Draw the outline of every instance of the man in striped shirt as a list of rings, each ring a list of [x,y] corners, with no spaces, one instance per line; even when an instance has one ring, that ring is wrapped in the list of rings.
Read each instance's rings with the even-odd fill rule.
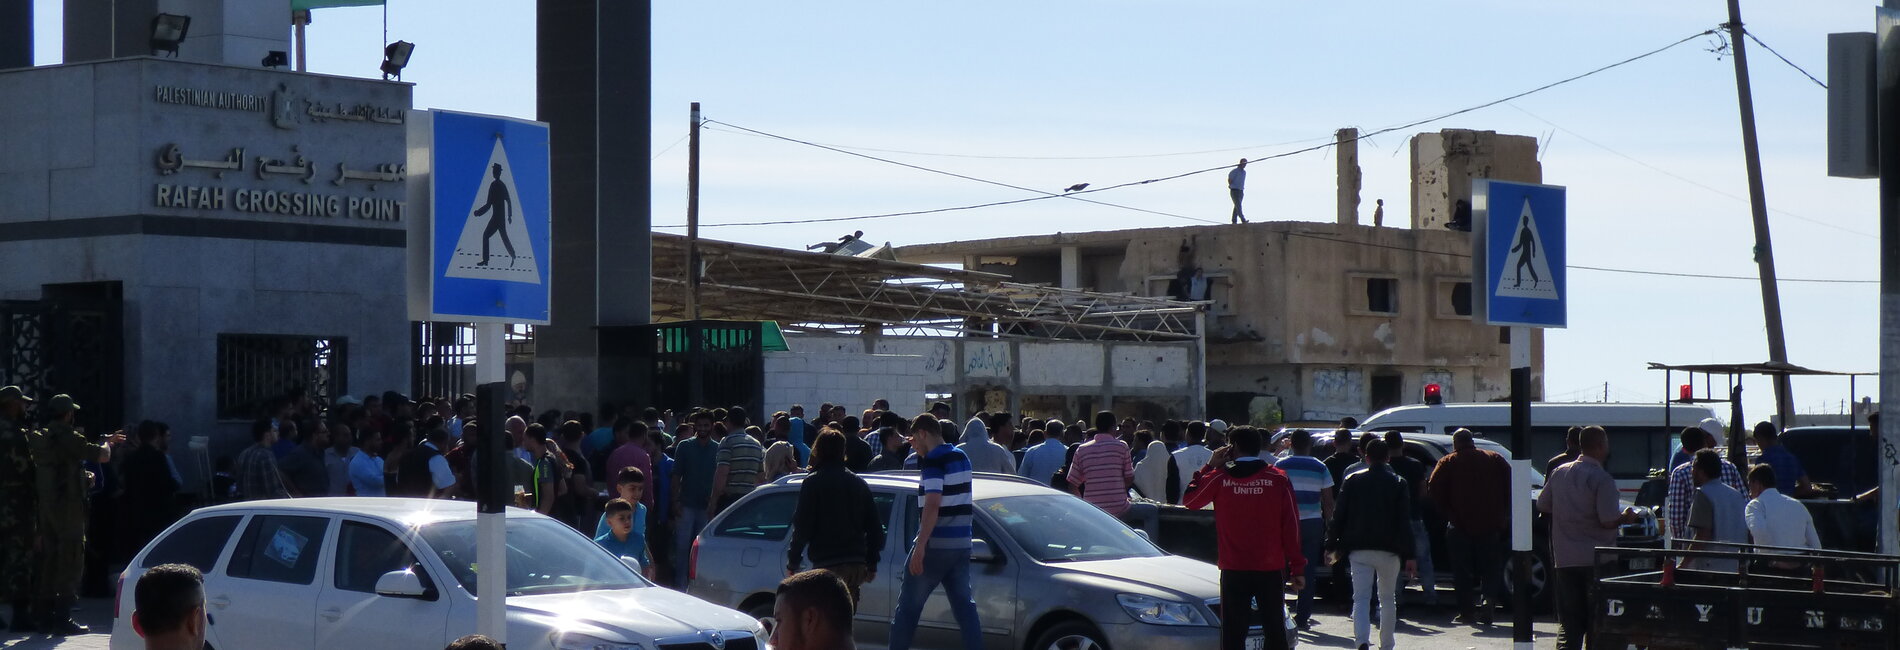
[[[707,507],[708,516],[715,514],[752,491],[756,486],[764,464],[764,451],[759,442],[744,430],[735,426],[729,430],[727,434],[720,442],[716,454],[712,484],[711,499]]]
[[[919,460],[921,479],[919,487],[920,520],[892,621],[889,649],[909,650],[923,608],[929,595],[941,584],[961,632],[964,650],[981,650],[984,642],[971,588],[970,575],[973,504],[971,491],[972,467],[966,454],[943,440],[940,422],[930,414],[919,415],[910,424],[910,443]]]
[[[1153,539],[1159,535],[1159,509],[1151,503],[1132,504],[1127,495],[1134,476],[1131,448],[1117,436],[1113,412],[1103,411],[1097,414],[1090,441],[1077,447],[1068,475],[1070,485],[1081,485],[1081,496],[1087,501],[1132,526],[1140,526]]]
[[[1095,416],[1095,429],[1090,432],[1091,440],[1081,445],[1075,453],[1068,476],[1071,485],[1080,485],[1082,498],[1112,515],[1120,517],[1131,508],[1127,493],[1133,479],[1133,468],[1130,448],[1116,436],[1116,416],[1110,411],[1102,411]]]
[[[1309,567],[1316,569],[1321,566],[1324,540],[1326,536],[1325,522],[1331,519],[1334,502],[1334,485],[1331,471],[1324,463],[1311,455],[1313,440],[1312,434],[1303,428],[1289,433],[1291,455],[1274,463],[1289,478],[1297,505],[1301,551]],[[1300,591],[1294,619],[1297,626],[1303,629],[1310,627],[1313,596],[1317,586],[1318,580],[1308,580]]]

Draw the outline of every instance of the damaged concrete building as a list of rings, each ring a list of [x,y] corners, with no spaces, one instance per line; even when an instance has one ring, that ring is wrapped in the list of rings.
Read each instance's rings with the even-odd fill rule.
[[[1508,396],[1509,347],[1498,328],[1471,320],[1470,234],[1445,227],[1467,215],[1473,177],[1535,183],[1543,181],[1534,138],[1455,129],[1413,137],[1410,227],[1382,227],[1360,223],[1356,132],[1348,128],[1338,133],[1338,208],[1334,221],[1290,221],[1042,235],[905,246],[895,252],[902,262],[962,265],[966,269],[1006,275],[1016,281],[1083,290],[1208,301],[1206,403],[1209,417],[1260,423],[1333,421],[1345,416],[1361,417],[1390,406],[1418,402],[1426,384],[1439,384],[1446,401],[1490,401]],[[1533,400],[1542,394],[1542,334],[1533,331]],[[1116,411],[1137,416],[1173,410],[1135,400],[1114,402]]]

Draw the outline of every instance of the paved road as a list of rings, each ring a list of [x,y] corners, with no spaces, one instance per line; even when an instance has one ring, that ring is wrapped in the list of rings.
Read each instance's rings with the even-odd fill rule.
[[[1451,622],[1452,610],[1405,606],[1402,612],[1397,646],[1412,650],[1448,650],[1507,649],[1511,647],[1512,634],[1508,624],[1486,629],[1455,625]],[[111,600],[83,600],[76,618],[82,623],[90,626],[98,633],[61,639],[40,636],[25,638],[0,632],[0,648],[7,650],[106,650],[111,623]],[[1351,619],[1322,604],[1315,618],[1315,626],[1301,635],[1301,648],[1355,648]],[[1537,648],[1553,648],[1556,624],[1546,615],[1535,626]],[[1376,648],[1376,630],[1373,641]]]
[[[94,634],[60,638],[42,636],[22,637],[0,629],[0,647],[9,650],[107,650],[112,621],[112,601],[108,599],[87,599],[81,601],[74,614],[75,620],[92,628]],[[5,612],[10,622],[11,610]]]

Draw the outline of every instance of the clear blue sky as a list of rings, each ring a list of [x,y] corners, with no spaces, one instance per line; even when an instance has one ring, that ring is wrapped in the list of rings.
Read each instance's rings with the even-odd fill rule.
[[[1138,2],[1123,0],[930,3],[834,2],[732,2],[657,2],[653,14],[653,203],[655,224],[683,223],[685,154],[688,102],[701,101],[709,118],[809,140],[884,149],[997,156],[1088,157],[1254,147],[1229,153],[1109,160],[1021,160],[889,155],[905,161],[1052,191],[1077,182],[1104,184],[1155,177],[1286,151],[1347,125],[1372,130],[1485,102],[1654,49],[1725,21],[1723,0],[1552,3],[1491,0],[1431,2]],[[1569,186],[1571,262],[1580,265],[1753,277],[1755,271],[1732,68],[1701,39],[1655,57],[1537,95],[1420,128],[1483,128],[1544,138],[1545,182]],[[1757,283],[1578,271],[1572,273],[1571,327],[1548,336],[1546,390],[1551,399],[1616,398],[1654,400],[1665,387],[1643,362],[1735,362],[1767,359]],[[1751,42],[1749,50],[1779,271],[1784,278],[1876,279],[1876,184],[1825,177],[1825,91]],[[703,223],[861,215],[1022,198],[1023,193],[734,133],[704,136]],[[415,83],[417,106],[534,117],[534,12],[529,0],[392,0],[387,37],[418,43],[405,79]],[[1069,201],[1042,201],[1019,206],[867,222],[707,229],[710,237],[794,247],[860,228],[874,241],[896,244],[1187,223],[1173,219]],[[1820,369],[1876,369],[1876,285],[1785,283],[1781,290],[1792,361]],[[1766,42],[1825,81],[1825,34],[1872,29],[1873,2],[1743,2],[1747,24]],[[1317,152],[1250,165],[1249,213],[1257,219],[1331,220],[1334,161]],[[383,8],[321,9],[309,30],[312,72],[374,76],[385,29]],[[1228,201],[1217,174],[1093,195],[1098,199],[1208,219],[1223,219]],[[1390,223],[1407,219],[1408,133],[1378,136],[1361,149],[1365,202],[1386,198]],[[1848,395],[1845,381],[1808,380],[1796,383],[1798,410],[1834,412]],[[58,61],[58,1],[40,0],[40,62]],[[1767,381],[1749,383],[1750,420],[1773,410]]]

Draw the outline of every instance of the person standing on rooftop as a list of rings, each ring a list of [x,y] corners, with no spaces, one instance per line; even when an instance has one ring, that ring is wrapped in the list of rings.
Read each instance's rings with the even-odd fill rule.
[[[1245,168],[1248,160],[1242,158],[1228,175],[1228,185],[1233,205],[1231,224],[1243,224],[1248,222],[1242,211],[1242,205],[1246,175]]]

